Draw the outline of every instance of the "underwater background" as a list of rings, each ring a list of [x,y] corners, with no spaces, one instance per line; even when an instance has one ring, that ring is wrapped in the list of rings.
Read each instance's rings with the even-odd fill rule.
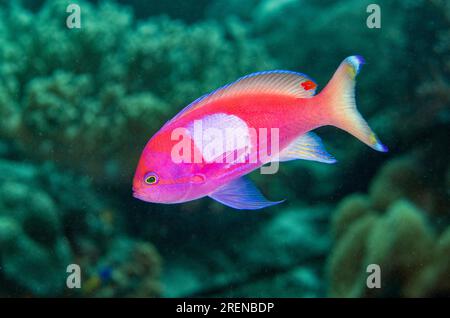
[[[0,1],[0,297],[196,297],[428,297],[450,296],[450,1],[440,0],[382,0],[311,1],[301,0],[59,1]],[[359,110],[390,151],[385,154],[375,152],[346,133],[330,126],[317,129],[327,148],[339,161],[334,165],[302,161],[284,162],[276,175],[250,175],[270,199],[288,199],[282,204],[259,211],[236,211],[207,198],[177,205],[156,205],[134,199],[130,193],[133,173],[144,144],[166,121],[199,96],[254,71],[285,69],[309,74],[323,88],[343,58],[356,54],[364,56],[367,62],[357,79],[357,100]],[[74,2],[81,7],[81,29],[66,28],[67,6]],[[82,288],[66,288],[68,264],[77,264],[81,267]],[[366,283],[368,264],[380,265],[382,288],[368,289]],[[373,2],[381,7],[381,28],[367,27],[367,6]]]

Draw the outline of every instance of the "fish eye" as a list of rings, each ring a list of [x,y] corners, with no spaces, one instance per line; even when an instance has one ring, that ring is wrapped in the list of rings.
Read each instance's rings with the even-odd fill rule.
[[[145,183],[149,185],[152,185],[157,183],[159,179],[158,180],[158,176],[154,173],[152,172],[153,173],[148,173],[144,178]]]

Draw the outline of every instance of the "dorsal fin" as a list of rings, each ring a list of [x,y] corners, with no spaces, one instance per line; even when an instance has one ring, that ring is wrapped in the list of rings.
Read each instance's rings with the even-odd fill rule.
[[[175,116],[172,121],[191,111],[220,98],[232,96],[239,96],[240,94],[255,93],[275,93],[282,94],[299,98],[311,98],[315,93],[317,84],[304,74],[282,70],[276,70],[253,73],[239,79],[234,82],[215,90],[199,98],[187,106]]]

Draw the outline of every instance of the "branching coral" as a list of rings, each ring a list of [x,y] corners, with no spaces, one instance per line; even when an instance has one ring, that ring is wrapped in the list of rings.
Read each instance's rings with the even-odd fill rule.
[[[2,272],[2,277],[8,281],[18,285],[34,295],[56,295],[63,290],[65,279],[65,268],[69,264],[72,256],[68,241],[62,234],[62,226],[57,215],[57,209],[54,203],[46,193],[32,188],[25,184],[14,182],[4,182],[0,187],[0,192],[2,193],[0,205],[2,238],[0,244],[0,252]]]
[[[156,18],[136,23],[130,9],[106,2],[97,6],[83,1],[78,4],[82,7],[82,29],[69,29],[65,27],[67,1],[49,1],[35,14],[18,5],[4,5],[0,11],[0,40],[4,44],[0,50],[2,58],[2,84],[0,88],[0,113],[7,119],[0,124],[0,134],[14,139],[32,159],[48,159],[56,161],[64,166],[78,169],[95,177],[97,182],[114,180],[114,185],[120,185],[121,181],[129,181],[140,151],[147,140],[165,121],[188,103],[205,93],[251,71],[269,67],[271,63],[263,48],[249,41],[241,33],[228,30],[216,23],[206,22],[190,26],[165,18]]]
[[[72,253],[69,243],[63,232],[63,224],[58,205],[50,193],[39,189],[39,172],[32,167],[2,161],[0,167],[2,171],[0,187],[0,221],[1,225],[0,254],[1,269],[0,279],[5,280],[7,285],[16,285],[20,293],[29,293],[33,295],[57,295],[61,293],[65,285],[66,266],[71,263]]]
[[[107,201],[95,194],[88,179],[73,175],[67,171],[63,174],[50,165],[36,166],[1,160],[0,166],[0,294],[22,296],[59,296],[78,292],[66,288],[66,269],[69,264],[75,263],[80,265],[83,273],[82,286],[88,285],[89,278],[93,276],[89,269],[99,267],[103,264],[109,265],[109,254],[113,253],[124,262],[135,259],[130,268],[124,268],[119,286],[112,286],[112,291],[116,293],[126,286],[128,294],[136,294],[148,296],[158,296],[159,256],[155,249],[148,243],[143,243],[130,239],[120,231],[119,222],[113,226],[114,218],[118,217],[117,213],[109,208]],[[120,249],[116,246],[124,246],[126,241],[125,248]]]
[[[355,194],[345,198],[340,204],[333,218],[333,229],[337,243],[328,261],[328,272],[330,280],[330,295],[345,297],[376,296],[399,296],[414,297],[440,295],[449,292],[448,275],[450,268],[450,252],[448,248],[448,237],[449,227],[440,234],[433,230],[431,223],[431,212],[437,208],[437,203],[442,201],[441,192],[429,190],[421,178],[421,165],[412,158],[401,158],[387,163],[373,181],[369,195]],[[382,289],[369,289],[366,285],[366,267],[370,264],[378,264],[381,269]]]

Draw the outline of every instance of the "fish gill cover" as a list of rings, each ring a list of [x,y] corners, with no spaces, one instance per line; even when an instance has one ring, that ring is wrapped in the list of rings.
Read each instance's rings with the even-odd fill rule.
[[[0,297],[78,296],[111,297],[201,296],[384,297],[392,296],[415,297],[449,295],[450,257],[450,154],[448,150],[450,87],[450,4],[443,0],[377,1],[381,9],[381,29],[366,26],[368,1],[215,0],[211,1],[75,1],[81,9],[81,28],[68,29],[66,25],[68,1],[28,1],[0,2]],[[256,70],[286,69],[301,72],[314,78],[320,92],[341,60],[356,53],[365,57],[366,63],[358,78],[357,99],[359,109],[390,150],[385,156],[373,152],[336,128],[319,128],[319,132],[328,149],[340,162],[332,166],[303,161],[284,162],[276,175],[250,175],[263,192],[274,198],[287,198],[286,203],[257,212],[238,212],[207,199],[171,206],[143,203],[131,197],[131,180],[140,153],[146,142],[163,124],[196,98]],[[382,288],[368,289],[366,283],[368,264],[379,264],[382,274]],[[67,288],[68,265],[79,265],[82,279],[80,288]]]

